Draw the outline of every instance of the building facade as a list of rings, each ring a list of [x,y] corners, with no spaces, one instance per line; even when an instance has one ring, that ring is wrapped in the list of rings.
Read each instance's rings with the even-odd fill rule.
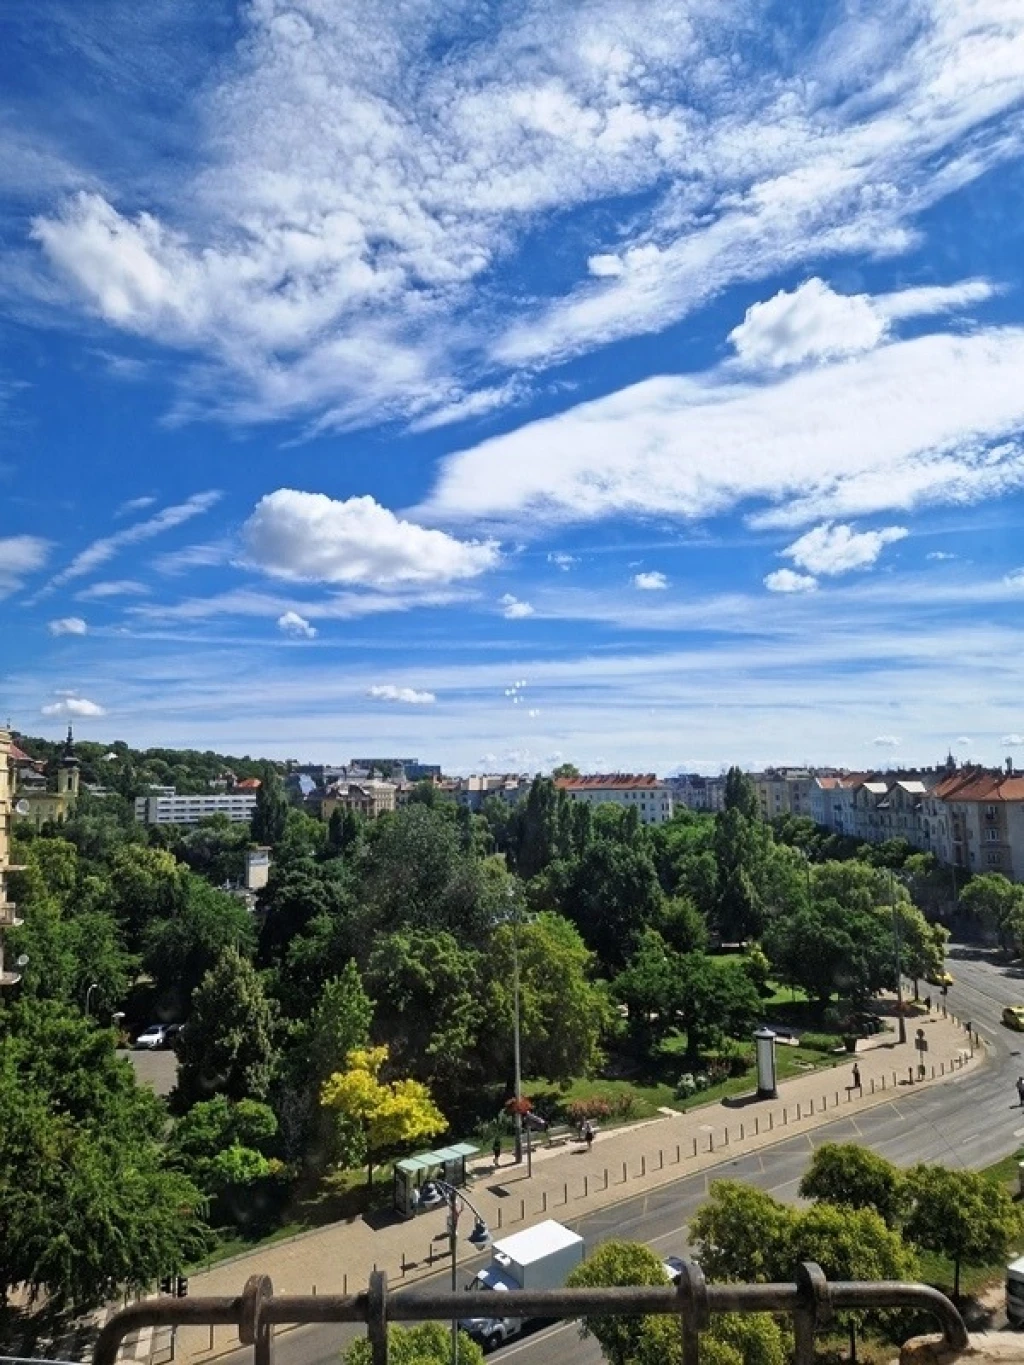
[[[204,795],[152,794],[135,799],[134,806],[135,820],[146,825],[194,825],[213,815],[223,814],[233,823],[250,823],[256,806],[257,793],[244,792]]]
[[[974,873],[1000,873],[1013,880],[1024,881],[1024,775],[1014,774],[1012,762],[1008,759],[1005,772],[967,768],[948,776],[929,793],[926,799],[926,818],[931,826],[932,849],[942,861]]]
[[[48,786],[40,764],[32,760],[16,746],[12,746],[17,758],[17,800],[15,804],[15,818],[33,823],[37,829],[47,822],[63,823],[72,814],[80,794],[80,765],[74,751],[73,730],[69,725],[59,764],[54,790]]]
[[[555,779],[555,787],[565,791],[571,800],[585,802],[593,806],[614,804],[624,808],[637,810],[641,823],[651,825],[664,823],[672,818],[673,798],[668,784],[652,774],[622,774],[590,775],[580,777]]]
[[[14,868],[10,861],[13,818],[15,768],[12,753],[12,738],[9,730],[0,727],[0,987],[16,985],[20,978],[20,972],[12,968],[5,955],[5,937],[7,932],[20,926],[23,921],[18,917],[16,905],[9,900],[8,875]]]
[[[665,780],[672,795],[673,806],[680,805],[692,810],[716,813],[724,809],[725,779],[723,775],[709,776],[695,773],[674,775]]]
[[[375,819],[383,814],[392,812],[396,810],[397,784],[366,778],[358,781],[339,781],[332,784],[319,796],[312,799],[322,820],[329,821],[336,810],[353,811],[367,819]]]

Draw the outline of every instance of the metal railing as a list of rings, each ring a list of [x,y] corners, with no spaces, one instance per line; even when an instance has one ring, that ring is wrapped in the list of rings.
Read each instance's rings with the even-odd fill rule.
[[[897,1281],[862,1282],[828,1281],[819,1266],[808,1262],[800,1266],[794,1283],[750,1284],[708,1284],[698,1264],[684,1261],[676,1286],[510,1291],[501,1295],[501,1316],[511,1318],[575,1319],[619,1315],[677,1315],[680,1320],[682,1365],[699,1365],[699,1339],[716,1313],[769,1313],[789,1315],[793,1320],[796,1365],[813,1365],[816,1334],[829,1328],[839,1311],[908,1309],[930,1314],[939,1324],[947,1347],[958,1352],[970,1345],[963,1320],[949,1299],[931,1286]],[[494,1315],[495,1295],[491,1291],[390,1293],[385,1271],[373,1271],[366,1291],[351,1295],[274,1295],[269,1276],[251,1276],[241,1295],[184,1299],[164,1297],[137,1302],[114,1315],[100,1331],[94,1348],[93,1365],[116,1365],[120,1345],[131,1332],[165,1323],[175,1327],[236,1326],[242,1344],[253,1348],[255,1365],[273,1365],[273,1327],[320,1323],[366,1323],[374,1365],[388,1365],[388,1322],[447,1321]]]

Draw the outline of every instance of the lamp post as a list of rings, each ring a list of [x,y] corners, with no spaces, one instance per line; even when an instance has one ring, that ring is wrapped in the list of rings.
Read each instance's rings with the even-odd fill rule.
[[[897,1008],[898,1016],[898,1039],[900,1044],[904,1044],[907,1038],[905,1018],[903,1012],[901,951],[901,943],[899,917],[897,913],[895,895],[895,881],[892,867],[888,868],[889,878],[890,905],[892,914],[895,956]]]
[[[87,991],[85,1005],[85,1016],[89,1018],[90,1012],[90,1002],[92,993],[100,988],[98,982],[94,982],[89,985]]]
[[[430,1182],[443,1194],[448,1205],[448,1231],[451,1260],[451,1286],[453,1294],[458,1292],[457,1273],[457,1224],[462,1204],[468,1205],[475,1217],[474,1228],[468,1239],[477,1249],[485,1246],[490,1238],[490,1232],[482,1215],[465,1193],[443,1180],[435,1179]],[[458,1316],[452,1318],[451,1330],[452,1340],[452,1365],[458,1365]]]
[[[523,1151],[522,1090],[521,1067],[521,1043],[519,947],[519,899],[514,886],[509,885],[507,892],[512,916],[513,1004],[514,1094],[514,1159],[517,1164],[522,1163]]]

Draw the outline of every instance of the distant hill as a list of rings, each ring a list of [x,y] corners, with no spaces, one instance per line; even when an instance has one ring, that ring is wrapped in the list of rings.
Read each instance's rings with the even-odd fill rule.
[[[100,785],[130,799],[142,794],[149,785],[173,785],[180,794],[203,794],[211,791],[210,783],[231,773],[239,780],[249,777],[258,777],[267,760],[245,756],[226,755],[208,751],[155,748],[136,751],[120,740],[107,744],[75,739],[75,753],[80,762],[83,783]],[[17,734],[14,738],[19,747],[33,758],[46,761],[48,777],[55,775],[65,742]]]

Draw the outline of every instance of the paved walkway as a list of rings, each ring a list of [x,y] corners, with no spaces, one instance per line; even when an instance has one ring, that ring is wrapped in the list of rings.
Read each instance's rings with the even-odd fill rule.
[[[878,1036],[859,1046],[856,1058],[843,1055],[834,1069],[817,1071],[781,1083],[777,1100],[758,1100],[752,1094],[599,1134],[590,1152],[581,1142],[534,1152],[532,1179],[509,1158],[496,1170],[490,1158],[475,1163],[468,1193],[486,1220],[493,1238],[547,1218],[571,1219],[770,1144],[795,1132],[809,1131],[846,1113],[854,1113],[927,1086],[941,1084],[980,1064],[982,1051],[973,1049],[961,1023],[933,1012],[930,1017],[907,1018],[907,1044],[895,1043],[895,1033]],[[413,1282],[447,1264],[446,1211],[440,1208],[410,1221],[360,1218],[337,1223],[220,1263],[209,1271],[190,1276],[192,1294],[238,1294],[251,1274],[270,1274],[276,1293],[346,1293],[363,1289],[371,1268],[385,1269],[393,1286]],[[239,1346],[235,1330],[218,1327],[211,1338],[209,1329],[183,1329],[178,1336],[179,1359],[207,1360]],[[922,1028],[927,1042],[924,1079],[919,1081],[915,1034]],[[861,1091],[851,1089],[853,1060],[860,1067]]]

